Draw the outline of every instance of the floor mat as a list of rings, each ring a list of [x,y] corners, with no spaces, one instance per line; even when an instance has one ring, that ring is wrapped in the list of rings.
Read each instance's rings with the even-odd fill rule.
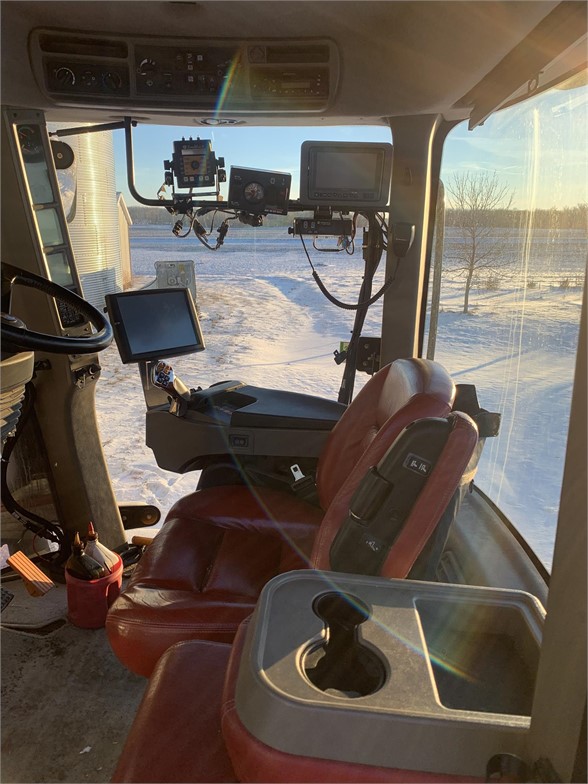
[[[2,587],[15,596],[2,611],[0,618],[2,626],[15,629],[38,629],[53,623],[58,620],[66,618],[67,612],[67,597],[65,585],[57,585],[41,597],[34,597],[30,595],[21,579],[3,581]]]

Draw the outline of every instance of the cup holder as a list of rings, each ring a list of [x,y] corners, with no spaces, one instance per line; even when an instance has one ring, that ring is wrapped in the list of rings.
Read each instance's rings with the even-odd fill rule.
[[[312,685],[323,692],[337,696],[351,698],[363,697],[374,693],[382,687],[387,672],[382,660],[376,653],[358,639],[358,627],[370,617],[370,611],[367,605],[355,596],[330,591],[315,598],[312,607],[314,612],[325,624],[326,635],[324,640],[309,647],[302,656],[302,668],[305,675]]]

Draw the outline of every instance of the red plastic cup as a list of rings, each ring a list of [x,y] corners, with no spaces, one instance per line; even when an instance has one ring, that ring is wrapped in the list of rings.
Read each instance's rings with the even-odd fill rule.
[[[71,623],[79,628],[95,629],[104,627],[108,610],[119,594],[122,583],[123,562],[119,555],[117,564],[109,575],[93,580],[83,580],[73,576],[66,570],[65,574],[66,578],[68,610],[68,618]]]

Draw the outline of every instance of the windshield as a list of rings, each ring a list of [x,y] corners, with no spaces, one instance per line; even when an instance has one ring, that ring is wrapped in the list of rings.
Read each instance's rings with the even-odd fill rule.
[[[502,413],[501,435],[487,442],[476,481],[522,533],[548,569],[551,565],[564,457],[586,255],[586,86],[555,90],[496,114],[472,134],[459,125],[446,140],[442,173],[445,192],[445,227],[436,226],[442,240],[439,289],[431,279],[428,311],[435,323],[425,336],[424,354],[441,362],[458,382],[476,383],[482,407]],[[329,290],[342,301],[356,302],[363,269],[361,253],[342,253],[331,238],[302,242],[286,232],[292,216],[269,216],[259,228],[232,223],[223,247],[213,254],[191,236],[180,239],[171,232],[176,219],[162,209],[137,206],[127,191],[123,133],[113,135],[118,187],[129,211],[132,286],[138,288],[151,284],[155,275],[187,275],[200,312],[207,350],[195,356],[178,358],[173,366],[189,386],[207,386],[220,380],[241,380],[249,384],[294,390],[336,399],[342,369],[332,360],[350,336],[354,316],[328,305],[312,279],[306,250]],[[117,497],[138,499],[160,506],[164,514],[173,502],[196,487],[197,473],[180,476],[159,469],[138,434],[143,432],[143,400],[134,369],[121,367],[115,347],[103,356],[104,378],[111,382],[98,387],[98,410],[106,432],[105,449]],[[298,196],[300,145],[307,139],[391,141],[387,128],[217,128],[209,134],[216,155],[225,157],[227,172],[232,165],[292,173],[292,199]],[[163,181],[162,158],[171,156],[174,140],[196,138],[194,129],[142,126],[135,132],[135,169],[137,189],[142,196],[153,199]],[[363,335],[378,335],[381,327],[381,303],[370,308]],[[221,219],[208,217],[205,227],[213,238]],[[112,397],[112,384],[121,390],[119,411]],[[384,282],[383,263],[374,280],[374,290]],[[359,373],[356,392],[369,377]]]
[[[263,227],[252,227],[232,220],[224,243],[215,253],[204,247],[192,233],[182,238],[171,233],[177,218],[161,208],[137,205],[127,190],[123,132],[115,132],[113,141],[116,160],[116,186],[128,208],[132,285],[136,289],[150,284],[157,275],[162,285],[173,285],[182,275],[195,297],[206,345],[203,353],[174,359],[173,367],[189,387],[206,386],[225,380],[240,380],[248,384],[295,391],[336,400],[344,367],[336,363],[334,355],[350,337],[355,313],[330,305],[314,283],[306,251],[329,292],[345,303],[357,303],[364,269],[361,246],[364,220],[359,219],[355,247],[344,250],[336,237],[301,238],[287,233],[294,216],[266,215]],[[144,441],[144,402],[135,366],[122,366],[115,345],[101,355],[104,382],[97,387],[97,403],[107,460],[117,498],[141,500],[159,506],[163,516],[175,501],[195,488],[200,472],[178,475],[159,468]],[[231,165],[292,173],[292,199],[298,198],[301,144],[307,140],[392,142],[388,127],[316,127],[229,128],[197,133],[212,140],[215,154],[225,159],[228,180]],[[163,181],[163,159],[171,157],[174,141],[198,136],[193,128],[139,126],[134,134],[136,188],[143,197],[154,198]],[[378,336],[381,329],[382,301],[370,307],[363,334]],[[202,218],[213,245],[223,215]],[[373,290],[379,289],[385,279],[385,257],[374,278]],[[358,372],[355,387],[356,393],[370,377]],[[228,182],[221,185],[221,193],[226,199]],[[180,235],[190,229],[186,220]]]

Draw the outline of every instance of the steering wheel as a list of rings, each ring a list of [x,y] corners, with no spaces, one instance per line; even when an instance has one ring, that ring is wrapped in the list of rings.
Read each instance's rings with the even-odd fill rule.
[[[113,337],[112,327],[103,313],[75,293],[47,279],[9,264],[2,264],[2,278],[9,286],[20,285],[36,289],[68,305],[85,317],[97,331],[93,334],[78,337],[50,335],[15,326],[16,319],[2,319],[2,342],[4,351],[39,350],[49,353],[66,354],[84,354],[100,352],[111,344]]]

